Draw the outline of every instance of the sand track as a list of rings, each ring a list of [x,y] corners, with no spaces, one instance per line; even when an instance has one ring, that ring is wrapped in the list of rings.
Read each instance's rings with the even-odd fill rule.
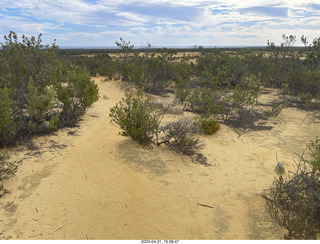
[[[279,116],[269,120],[268,124],[273,126],[272,130],[256,131],[240,134],[224,125],[216,135],[203,137],[206,146],[203,152],[214,166],[206,167],[186,161],[165,147],[160,146],[151,150],[142,148],[131,140],[118,135],[119,129],[110,123],[109,108],[121,99],[123,92],[117,82],[102,82],[96,78],[100,91],[100,99],[86,114],[80,124],[80,128],[68,128],[47,136],[34,139],[34,146],[39,149],[13,149],[12,159],[23,160],[16,177],[7,182],[4,186],[12,192],[0,199],[0,238],[5,239],[282,239],[284,233],[277,225],[273,224],[265,209],[264,201],[260,195],[261,191],[270,186],[274,177],[275,157],[277,151],[278,158],[285,162],[288,169],[292,168],[294,152],[301,153],[307,142],[320,132],[320,124],[306,122],[306,112],[291,108],[283,110]]]

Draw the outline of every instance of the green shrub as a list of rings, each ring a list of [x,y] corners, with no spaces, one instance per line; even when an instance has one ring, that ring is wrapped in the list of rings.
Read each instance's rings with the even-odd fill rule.
[[[91,79],[89,75],[85,69],[77,66],[76,70],[70,71],[68,74],[68,79],[67,84],[63,84],[60,82],[56,82],[55,86],[55,90],[57,95],[58,100],[62,103],[62,111],[60,115],[61,123],[65,125],[71,125],[77,122],[79,119],[91,105],[99,99],[98,93],[99,91],[98,87]]]
[[[209,117],[212,115],[216,116],[217,114],[222,113],[223,113],[225,109],[225,105],[226,105],[221,95],[217,90],[213,90],[199,87],[193,90],[192,94],[188,97],[188,101],[190,105],[192,111],[197,113],[200,114],[205,117]]]
[[[153,113],[151,111],[148,100],[144,98],[140,92],[136,97],[126,91],[125,98],[110,109],[110,113],[111,121],[120,126],[121,130],[120,135],[130,137],[134,140],[146,146],[152,144],[159,145],[164,144],[177,152],[190,156],[198,155],[197,160],[206,163],[206,158],[201,154],[196,153],[197,150],[203,148],[204,144],[200,142],[199,138],[194,136],[200,131],[199,124],[194,122],[191,118],[183,118],[178,121],[169,123],[165,126],[160,126],[161,120],[161,116]]]
[[[256,103],[258,95],[259,89],[257,82],[257,77],[253,75],[252,75],[248,77],[245,77],[238,83],[234,89],[232,99],[233,103],[233,107],[237,110],[238,116],[238,120],[241,124],[245,119],[247,119],[249,114],[253,107]]]
[[[144,70],[144,67],[135,62],[131,62],[133,63],[129,63],[125,64],[124,68],[124,72],[125,71],[123,75],[124,79],[130,82],[132,82],[139,88],[144,88],[146,84],[147,80]]]
[[[125,98],[110,109],[110,116],[112,119],[111,121],[119,125],[122,131],[120,135],[130,137],[141,144],[148,145],[154,142],[153,138],[156,134],[159,127],[160,121],[159,117],[155,114],[151,113],[151,108],[150,108],[148,100],[144,98],[142,94],[138,94],[138,97],[132,97],[134,96],[126,91]]]
[[[115,77],[115,76],[118,71],[118,62],[112,60],[112,58],[108,56],[109,57],[106,57],[99,71],[101,74],[106,75],[111,79]]]
[[[310,141],[307,147],[309,150],[309,154],[311,158],[310,160],[307,160],[307,162],[320,171],[320,140],[317,136],[316,139],[314,141]]]
[[[189,82],[190,78],[189,79],[185,79],[180,76],[179,76],[175,82],[176,86],[176,96],[179,100],[181,103],[185,101],[186,101],[189,96],[191,92],[191,90],[189,86]]]
[[[12,119],[12,113],[11,104],[12,102],[9,96],[9,90],[6,88],[2,88],[4,89],[0,89],[0,146],[3,146],[9,143],[14,136],[18,128]]]
[[[37,88],[34,86],[33,82],[32,77],[30,77],[29,82],[27,86],[27,90],[28,92],[24,95],[27,103],[29,117],[35,119],[38,123],[42,123],[45,120],[46,116],[52,108],[54,104],[53,105],[53,100],[54,96],[53,92],[47,88],[41,93],[39,93]]]
[[[312,95],[309,93],[300,93],[299,96],[299,98],[303,105],[306,109],[312,108]]]
[[[208,135],[211,135],[215,133],[220,129],[220,125],[216,120],[212,119],[207,119],[199,117],[197,117],[196,120],[201,124],[201,128],[204,133]]]
[[[33,36],[29,37],[22,35],[22,41],[19,41],[17,33],[11,31],[8,36],[4,36],[4,43],[1,43],[0,64],[0,147],[15,143],[19,140],[24,140],[36,133],[45,131],[42,126],[45,121],[49,121],[49,129],[53,129],[58,126],[71,125],[79,120],[80,116],[83,115],[88,107],[98,100],[98,87],[90,79],[89,75],[84,68],[78,67],[75,69],[69,61],[60,59],[57,55],[58,49],[54,42],[51,46],[42,44],[41,33],[37,38]],[[105,56],[99,56],[96,61],[101,62]],[[61,109],[56,108],[61,104]]]

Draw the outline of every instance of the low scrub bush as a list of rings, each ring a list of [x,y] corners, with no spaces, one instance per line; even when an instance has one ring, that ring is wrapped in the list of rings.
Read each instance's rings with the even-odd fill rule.
[[[204,133],[208,135],[211,135],[217,132],[220,128],[220,124],[214,119],[207,119],[199,117],[196,117],[196,120],[201,124],[201,128]]]
[[[17,170],[17,164],[13,162],[9,162],[8,160],[8,156],[4,155],[0,155],[0,190],[3,190],[3,186],[2,183],[10,178],[14,176]]]
[[[317,136],[316,139],[314,141],[310,141],[308,145],[307,144],[308,151],[309,149],[309,153],[310,159],[305,161],[309,162],[308,163],[314,167],[319,171],[320,171],[320,140]]]
[[[192,93],[189,97],[188,99],[189,105],[192,111],[197,113],[200,114],[205,117],[209,117],[212,115],[216,116],[218,114],[223,113],[225,109],[225,105],[224,101],[218,91],[198,87],[198,88],[194,89]]]
[[[189,82],[190,78],[188,79],[183,79],[180,75],[175,82],[176,90],[176,96],[181,103],[182,103],[187,100],[191,92],[191,90],[189,86]]]
[[[91,105],[99,99],[98,94],[99,90],[97,85],[92,81],[89,75],[85,69],[77,66],[76,70],[70,71],[68,75],[67,83],[63,84],[62,82],[56,82],[55,86],[55,90],[57,95],[57,99],[62,103],[62,111],[60,114],[60,123],[63,125],[72,125],[76,123],[79,119],[86,111]]]
[[[206,163],[206,159],[202,154],[196,153],[197,150],[203,148],[204,144],[200,142],[199,138],[194,135],[199,133],[201,129],[200,124],[189,118],[183,118],[175,122],[172,122],[164,126],[160,125],[162,119],[162,115],[153,113],[148,100],[141,93],[136,97],[127,92],[122,100],[110,109],[110,113],[111,121],[119,125],[121,130],[120,135],[129,137],[141,144],[148,146],[152,144],[157,145],[165,144],[176,152],[190,156],[198,155],[199,160]]]
[[[151,112],[151,109],[148,101],[141,93],[136,98],[131,94],[127,92],[122,100],[110,109],[110,116],[112,119],[111,121],[119,125],[122,131],[120,135],[130,137],[141,144],[148,145],[154,142],[154,137],[157,132],[160,122],[159,116]]]
[[[36,86],[34,86],[33,82],[31,77],[30,77],[28,86],[27,87],[27,93],[24,95],[27,103],[28,112],[29,116],[33,118],[35,122],[39,123],[39,124],[46,120],[46,115],[47,115],[53,107],[54,105],[53,101],[54,95],[53,91],[47,88],[41,93],[38,90]]]
[[[285,235],[285,239],[316,239],[320,231],[320,181],[319,183],[320,176],[319,171],[309,165],[302,159],[297,165],[295,171],[289,174],[287,179],[280,176],[274,180],[273,185],[270,189],[266,190],[263,196],[266,200],[267,208],[273,220],[281,226],[286,228],[289,233]]]
[[[257,77],[253,75],[250,76],[245,78],[245,77],[238,83],[234,89],[232,99],[233,103],[233,107],[237,110],[237,118],[239,122],[240,123],[247,122],[249,121],[244,121],[249,118],[249,114],[252,110],[254,105],[256,104],[259,90],[259,88],[257,84]]]
[[[162,139],[164,143],[175,151],[190,156],[194,155],[196,151],[203,148],[205,145],[200,142],[199,137],[195,137],[195,133],[196,134],[200,132],[200,128],[199,124],[194,121],[193,119],[189,118],[183,118],[175,122],[172,122],[163,127],[162,130],[164,132],[164,136]]]
[[[312,108],[313,104],[312,103],[312,95],[309,93],[301,93],[300,95],[299,93],[299,98],[305,108],[308,109]]]
[[[91,81],[90,77],[85,68],[74,67],[58,58],[57,54],[58,48],[53,42],[52,46],[42,44],[41,33],[37,38],[33,36],[29,38],[23,35],[20,42],[16,33],[10,32],[8,36],[4,36],[5,43],[1,43],[0,62],[1,66],[0,71],[0,147],[14,144],[19,141],[28,139],[34,134],[46,132],[61,126],[72,125],[79,120],[80,116],[83,115],[88,107],[98,100],[98,86]]]
[[[287,177],[280,176],[274,179],[273,186],[270,188],[265,190],[262,196],[266,199],[267,208],[273,220],[281,226],[288,230],[288,234],[285,235],[285,239],[316,239],[318,234],[320,233],[320,173],[319,168],[320,150],[319,141],[318,137],[315,141],[311,141],[308,145],[309,153],[312,159],[306,160],[303,156],[299,156],[299,159],[293,172],[289,172]]]

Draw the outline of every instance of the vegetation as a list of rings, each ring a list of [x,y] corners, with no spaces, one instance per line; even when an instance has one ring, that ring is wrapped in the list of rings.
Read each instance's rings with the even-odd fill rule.
[[[208,135],[211,135],[217,132],[220,128],[220,124],[214,119],[209,119],[198,117],[196,117],[196,121],[197,119],[201,125],[201,128],[204,133]]]
[[[184,108],[208,118],[212,116],[220,121],[229,125],[246,128],[253,125],[256,105],[261,87],[277,87],[285,93],[296,96],[303,108],[314,109],[320,96],[319,47],[320,39],[315,39],[309,44],[306,37],[300,37],[304,47],[295,48],[294,44],[298,41],[294,35],[283,35],[283,42],[278,46],[270,40],[266,48],[246,49],[216,49],[195,48],[186,50],[162,49],[151,48],[151,44],[144,48],[136,49],[132,43],[121,38],[115,43],[120,49],[108,50],[97,50],[89,56],[86,50],[59,50],[59,54],[67,65],[85,66],[91,75],[100,74],[112,78],[121,77],[123,81],[131,83],[144,92],[160,95],[164,95],[169,92],[176,94],[177,100],[184,104]],[[179,52],[189,51],[188,55]]]
[[[206,134],[214,134],[220,127],[219,122],[242,128],[253,128],[257,117],[276,116],[280,113],[282,108],[292,101],[286,100],[281,104],[274,104],[261,113],[257,108],[259,95],[263,87],[274,87],[279,89],[283,95],[290,95],[296,99],[295,103],[305,109],[318,109],[320,94],[320,68],[319,63],[320,57],[319,48],[320,39],[315,39],[309,46],[306,37],[301,38],[305,48],[293,48],[297,38],[292,35],[283,35],[283,42],[278,46],[269,41],[266,49],[248,50],[244,49],[222,50],[200,50],[195,62],[191,57],[185,57],[178,59],[175,51],[165,49],[157,53],[150,53],[150,49],[142,55],[134,52],[131,48],[126,48],[126,57],[121,59],[119,72],[124,80],[133,84],[142,91],[163,95],[169,92],[174,92],[178,101],[184,105],[184,109],[198,114],[197,123],[189,119],[181,119],[163,126],[158,119],[156,125],[149,138],[154,144],[159,145],[163,143],[179,153],[189,155],[196,155],[195,151],[203,147],[198,138],[194,136],[200,127]],[[274,220],[281,226],[286,228],[290,232],[285,238],[304,239],[315,239],[320,229],[319,195],[320,191],[319,166],[320,151],[319,138],[307,145],[311,160],[300,157],[297,163],[295,172],[290,172],[287,178],[280,176],[274,180],[272,188],[265,190],[264,194],[269,212]],[[125,118],[131,118],[128,113]]]
[[[147,99],[140,93],[139,93],[137,97],[133,97],[133,95],[127,92],[125,98],[110,109],[110,117],[112,118],[112,122],[114,122],[119,125],[122,130],[121,135],[130,137],[141,144],[148,145],[154,142],[154,137],[157,133],[158,127],[159,129],[160,119],[158,115],[152,113]]]
[[[254,128],[258,116],[278,116],[285,102],[305,109],[320,110],[320,38],[316,38],[309,44],[306,37],[300,37],[304,47],[294,48],[297,38],[292,35],[283,35],[283,42],[278,46],[269,40],[266,48],[256,49],[206,49],[202,47],[187,50],[190,54],[180,53],[186,50],[162,49],[153,49],[149,43],[146,48],[136,49],[130,42],[121,38],[115,42],[120,50],[60,50],[54,42],[51,46],[42,44],[41,34],[37,37],[23,37],[20,42],[16,33],[10,32],[1,44],[0,57],[0,147],[12,145],[30,138],[35,135],[52,131],[61,127],[75,125],[90,106],[98,100],[98,87],[90,78],[98,73],[110,79],[118,79],[134,85],[138,90],[137,94],[127,92],[124,98],[110,109],[110,117],[121,129],[120,134],[131,138],[144,146],[165,145],[178,153],[192,157],[203,164],[208,165],[204,156],[198,152],[204,145],[199,139],[198,133],[213,134],[220,129],[221,123],[243,129]],[[300,157],[296,165],[296,170],[287,177],[280,176],[274,180],[273,187],[264,192],[269,212],[275,221],[289,231],[288,238],[307,239],[315,238],[320,229],[319,197],[320,139],[308,143],[309,158]],[[166,110],[158,113],[152,112],[146,93],[165,96],[169,93],[173,93],[184,109],[199,115],[196,119],[184,118],[165,124],[162,120]],[[289,95],[294,101],[288,99],[267,109],[262,113],[257,106],[260,92],[265,88],[278,88],[283,96]],[[0,183],[14,175],[17,166],[0,156]]]
[[[8,157],[9,156],[1,154],[3,155],[0,155],[0,191],[3,190],[3,186],[2,183],[6,180],[14,176],[17,170],[17,164],[13,162],[9,162],[8,159]]]
[[[136,98],[131,94],[127,92],[125,98],[110,109],[110,113],[111,121],[119,125],[121,130],[120,135],[130,137],[137,142],[146,146],[153,144],[158,146],[164,144],[179,153],[191,156],[195,155],[197,150],[202,148],[203,145],[198,138],[194,135],[199,132],[199,126],[195,121],[189,118],[183,118],[177,121],[165,125],[161,125],[163,114],[157,114],[152,112],[148,100],[139,92]]]
[[[78,121],[81,115],[83,115],[87,109],[89,107],[98,100],[98,87],[91,79],[87,71],[80,67],[76,67],[76,69],[68,72],[67,78],[66,82],[62,83],[61,81],[55,82],[54,86],[56,94],[57,99],[61,102],[60,124],[67,125],[72,125]]]
[[[165,144],[175,151],[183,154],[191,156],[195,154],[197,150],[204,148],[204,144],[200,142],[199,137],[195,137],[194,135],[199,132],[199,128],[198,124],[193,121],[192,119],[188,118],[183,118],[175,122],[172,122],[168,124],[161,129],[164,134],[162,139]]]
[[[5,43],[1,43],[0,60],[1,65],[0,74],[0,147],[14,144],[22,140],[25,140],[36,134],[50,131],[65,125],[73,125],[98,98],[98,87],[91,81],[86,69],[79,67],[74,68],[70,65],[60,59],[57,54],[58,48],[54,42],[51,46],[42,44],[41,33],[37,38],[33,36],[31,37],[22,36],[22,41],[19,41],[16,33],[10,32],[8,36],[4,36]]]
[[[320,171],[320,140],[317,136],[316,139],[314,141],[310,141],[310,142],[307,146],[309,153],[310,159],[305,161],[307,162],[315,168],[316,170]]]
[[[278,178],[274,178],[273,186],[269,189],[265,190],[263,196],[266,200],[268,210],[274,221],[278,223],[281,227],[285,227],[289,233],[285,235],[285,239],[316,239],[320,231],[320,181],[319,160],[320,154],[318,137],[315,141],[311,141],[307,146],[309,150],[310,160],[306,160],[303,156],[299,156],[299,160],[296,163],[296,167],[294,172],[289,172],[288,177],[284,178],[281,174]]]

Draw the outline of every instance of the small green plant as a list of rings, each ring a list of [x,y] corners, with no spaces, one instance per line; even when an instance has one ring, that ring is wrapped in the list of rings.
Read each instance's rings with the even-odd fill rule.
[[[300,95],[299,93],[299,98],[305,108],[308,109],[312,108],[312,95],[309,93],[301,93]]]
[[[307,147],[309,150],[309,154],[311,158],[310,160],[307,160],[307,162],[320,171],[320,140],[317,136],[316,139],[314,141],[310,141]]]
[[[52,129],[56,129],[59,123],[59,121],[60,113],[56,113],[49,121],[49,127],[47,128]]]
[[[214,119],[209,119],[198,117],[196,117],[196,120],[201,124],[201,128],[204,133],[208,135],[211,135],[217,132],[220,128],[220,124]]]
[[[144,145],[149,145],[154,142],[153,138],[156,134],[159,127],[160,121],[159,115],[152,113],[148,101],[141,93],[136,97],[126,91],[125,98],[110,109],[110,116],[112,119],[111,121],[119,125],[122,131],[119,133],[123,136],[131,137],[134,140]]]

